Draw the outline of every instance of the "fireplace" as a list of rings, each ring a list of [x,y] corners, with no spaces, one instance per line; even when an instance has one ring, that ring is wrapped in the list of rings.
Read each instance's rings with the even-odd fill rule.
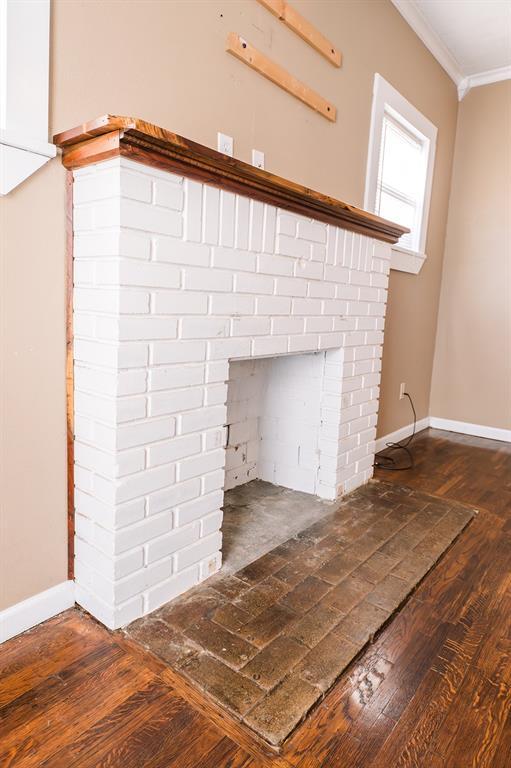
[[[55,138],[73,175],[73,312],[74,554],[77,601],[110,628],[119,627],[151,611],[216,572],[221,567],[223,491],[256,478],[332,500],[366,482],[372,474],[390,247],[403,230],[395,225],[224,156],[150,125],[126,118],[105,118]]]

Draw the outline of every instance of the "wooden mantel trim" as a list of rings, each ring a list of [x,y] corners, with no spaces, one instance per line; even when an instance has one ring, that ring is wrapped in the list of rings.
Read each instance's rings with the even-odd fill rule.
[[[183,175],[312,218],[391,243],[396,243],[408,229],[348,204],[230,157],[159,127],[136,118],[106,115],[54,136],[54,143],[62,149],[63,164],[70,170],[121,155],[142,163]]]

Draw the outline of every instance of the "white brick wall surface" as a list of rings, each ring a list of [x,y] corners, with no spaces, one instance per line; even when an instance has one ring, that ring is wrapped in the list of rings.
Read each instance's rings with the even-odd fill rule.
[[[226,458],[225,491],[256,478],[309,493],[330,496],[321,485],[320,461],[321,413],[322,400],[327,403],[331,379],[325,379],[325,366],[331,352],[323,352],[234,361],[230,365],[227,395],[227,415],[228,435]]]
[[[223,487],[234,482],[232,440],[239,439],[246,447],[246,480],[252,464],[263,478],[332,499],[368,480],[372,473],[384,319],[390,258],[390,245],[121,158],[74,171],[74,293],[76,572],[78,601],[109,627],[118,627],[160,606],[220,568]],[[267,393],[263,411],[256,414],[256,438],[248,418],[238,437],[231,427],[230,449],[225,451],[227,415],[236,405],[227,395],[230,360],[261,358],[292,355],[257,365],[272,372],[259,394]],[[293,428],[294,415],[306,403],[316,408],[315,423]],[[288,448],[297,462],[276,460],[273,433]],[[309,382],[295,383],[294,397],[288,398],[292,374]]]

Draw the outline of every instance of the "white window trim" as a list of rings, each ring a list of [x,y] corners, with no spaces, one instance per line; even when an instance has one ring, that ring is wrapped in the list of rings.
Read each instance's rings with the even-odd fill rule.
[[[404,248],[398,244],[392,246],[391,268],[397,270],[415,274],[419,273],[426,258],[426,243],[436,147],[437,128],[380,75],[376,73],[374,78],[373,95],[366,174],[364,206],[367,210],[374,212],[375,207],[377,180],[380,153],[383,117],[386,107],[395,112],[409,123],[409,128],[425,136],[430,141],[420,233],[419,247],[417,251]]]
[[[56,147],[48,141],[49,48],[50,0],[0,0],[0,195],[7,194],[56,155]]]

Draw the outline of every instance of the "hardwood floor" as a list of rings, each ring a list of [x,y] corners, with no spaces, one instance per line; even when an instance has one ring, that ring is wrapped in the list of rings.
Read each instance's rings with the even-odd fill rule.
[[[378,472],[381,478],[476,506],[481,512],[360,659],[356,660],[309,718],[292,735],[278,756],[172,677],[155,658],[108,632],[78,610],[69,611],[0,647],[0,766],[76,767],[197,768],[338,768],[467,768],[471,767],[506,768],[511,764],[511,445],[431,431],[419,434],[414,444],[415,468],[405,472]]]

